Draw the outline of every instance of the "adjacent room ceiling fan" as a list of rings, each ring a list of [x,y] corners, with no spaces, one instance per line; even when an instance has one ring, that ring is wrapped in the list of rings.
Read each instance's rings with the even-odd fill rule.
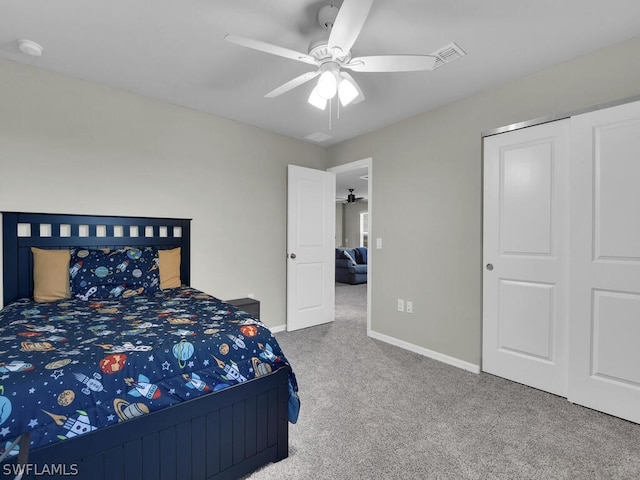
[[[353,77],[345,69],[357,72],[401,72],[433,70],[438,57],[431,55],[387,55],[351,57],[351,50],[363,27],[374,0],[344,0],[340,8],[333,5],[327,5],[321,8],[318,14],[318,22],[326,30],[322,36],[312,41],[307,54],[253,39],[231,34],[225,35],[225,40],[243,46],[316,66],[317,70],[305,73],[289,81],[266,94],[265,97],[276,97],[318,77],[318,82],[308,99],[309,103],[322,110],[326,108],[327,102],[334,98],[337,94],[343,106],[364,100],[364,95]]]
[[[349,188],[349,194],[346,198],[342,197],[343,198],[338,198],[337,201],[341,201],[343,203],[354,203],[356,202],[364,199],[364,197],[356,197],[356,195],[352,192],[354,192],[354,188]]]
[[[347,197],[347,203],[353,203],[360,200],[364,199],[364,197],[357,197],[353,194],[354,190],[353,188],[349,188],[349,194]]]

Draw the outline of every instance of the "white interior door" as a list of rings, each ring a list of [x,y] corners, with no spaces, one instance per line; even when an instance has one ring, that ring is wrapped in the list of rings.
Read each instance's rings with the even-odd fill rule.
[[[482,370],[515,381],[562,396],[567,394],[568,223],[568,120],[563,120],[485,138],[484,142],[483,331]]]
[[[291,331],[333,321],[335,316],[335,175],[329,172],[289,165],[288,170],[287,259],[287,330]]]
[[[571,249],[572,292],[570,301],[572,316],[570,326],[569,400],[576,403],[640,423],[640,117],[640,101],[573,117],[572,122],[573,149],[571,167],[572,194]]]

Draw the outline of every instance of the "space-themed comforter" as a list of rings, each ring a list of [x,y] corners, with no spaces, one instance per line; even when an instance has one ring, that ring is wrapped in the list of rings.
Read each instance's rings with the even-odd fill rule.
[[[36,303],[23,298],[0,311],[0,451],[23,432],[30,432],[31,448],[85,434],[101,427],[132,419],[141,415],[269,373],[288,363],[272,333],[258,320],[226,303],[192,288],[184,287],[148,296],[137,296],[125,299],[97,301],[75,299],[49,303]],[[296,422],[299,405],[295,375],[290,373],[290,421]]]

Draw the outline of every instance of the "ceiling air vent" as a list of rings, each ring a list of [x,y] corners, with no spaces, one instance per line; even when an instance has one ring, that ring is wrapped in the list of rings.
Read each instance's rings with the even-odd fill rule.
[[[430,54],[436,57],[436,62],[434,68],[434,70],[444,65],[460,58],[467,54],[455,43],[451,43]]]
[[[303,138],[316,143],[322,143],[332,138],[333,137],[320,132],[317,132],[310,134]]]

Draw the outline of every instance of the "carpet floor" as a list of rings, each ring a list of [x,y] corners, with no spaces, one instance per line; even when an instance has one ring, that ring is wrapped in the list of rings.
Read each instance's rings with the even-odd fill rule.
[[[640,479],[640,425],[572,404],[565,399],[487,374],[475,374],[366,337],[366,285],[336,284],[336,320],[328,324],[293,332],[275,334],[297,375],[302,403],[299,423],[290,426],[290,453],[287,459],[264,467],[248,477],[252,480],[303,479]]]

